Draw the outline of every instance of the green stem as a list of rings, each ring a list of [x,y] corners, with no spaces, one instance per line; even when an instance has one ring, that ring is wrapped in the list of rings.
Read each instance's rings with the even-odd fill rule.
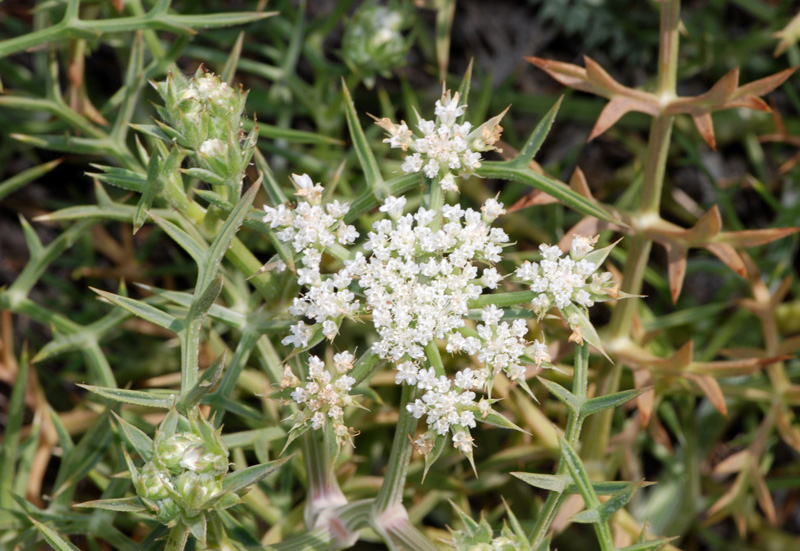
[[[328,452],[326,447],[319,437],[319,431],[309,430],[302,437],[303,455],[308,477],[308,496],[305,513],[305,521],[308,528],[312,528],[318,515],[324,510],[339,507],[347,503],[333,472],[333,460]],[[328,427],[322,430],[328,431]]]
[[[386,511],[391,506],[401,504],[405,481],[412,452],[412,445],[411,440],[415,434],[418,420],[406,409],[406,405],[413,402],[418,396],[419,392],[416,386],[404,384],[402,390],[399,418],[395,432],[386,472],[384,479],[373,507],[376,515]]]
[[[537,550],[545,539],[556,514],[563,504],[567,497],[565,493],[551,492],[539,513],[531,537],[531,549]],[[572,393],[579,398],[586,398],[588,386],[588,359],[589,355],[588,344],[576,347],[574,361],[574,369]],[[582,416],[578,413],[570,411],[568,415],[566,434],[567,441],[573,448],[577,445],[582,427]],[[559,462],[556,474],[561,475],[568,471],[566,464],[563,460]]]
[[[436,215],[431,225],[431,229],[434,231],[440,230],[442,223],[442,210],[445,200],[445,193],[440,184],[439,183],[435,183],[430,179],[426,179],[428,187],[426,195],[427,208],[434,211]]]
[[[181,522],[172,527],[170,531],[169,536],[164,549],[166,551],[183,551],[187,543],[190,532],[189,528]]]
[[[199,367],[198,363],[199,355],[200,338],[203,318],[191,320],[186,327],[185,332],[182,337],[181,356],[181,397],[185,396],[197,383]]]

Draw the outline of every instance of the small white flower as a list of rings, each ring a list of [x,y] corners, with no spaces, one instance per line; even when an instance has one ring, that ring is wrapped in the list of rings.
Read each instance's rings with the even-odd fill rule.
[[[548,349],[545,343],[540,342],[537,338],[532,344],[529,349],[529,354],[534,360],[538,368],[544,363],[551,363],[551,357],[548,351]]]
[[[395,219],[401,216],[407,201],[405,197],[400,197],[389,196],[385,200],[383,205],[379,209],[380,212],[385,212]]]
[[[498,285],[502,278],[495,268],[489,268],[484,270],[482,276],[481,281],[484,286],[492,289],[496,289]]]
[[[422,156],[418,153],[414,153],[414,154],[407,156],[400,168],[406,173],[411,173],[418,172],[422,169],[423,163]]]
[[[458,188],[455,182],[455,178],[452,173],[448,172],[439,182],[443,190],[448,191],[458,191]]]
[[[470,453],[473,446],[474,439],[470,436],[468,432],[457,432],[452,436],[453,446],[462,453],[466,455]]]
[[[319,430],[324,425],[325,421],[325,415],[320,412],[316,412],[311,418],[312,428],[315,430]]]
[[[199,154],[209,157],[222,157],[227,155],[227,145],[219,139],[209,139],[202,143],[199,149]]]
[[[485,203],[481,209],[484,215],[491,221],[495,220],[498,217],[507,212],[503,207],[503,204],[499,202],[494,198],[489,198]]]
[[[581,259],[594,249],[594,245],[597,241],[597,236],[593,237],[578,235],[574,235],[573,238],[570,249],[570,253],[573,259],[577,260]]]

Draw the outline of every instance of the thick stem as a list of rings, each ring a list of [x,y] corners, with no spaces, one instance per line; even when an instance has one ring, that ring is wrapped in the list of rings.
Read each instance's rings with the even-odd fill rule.
[[[187,543],[190,532],[189,528],[181,522],[180,522],[171,528],[165,548],[165,551],[183,551]]]
[[[654,118],[651,124],[648,145],[643,188],[636,215],[640,218],[657,216],[659,212],[674,117],[662,114]],[[680,11],[680,0],[665,0],[661,2],[660,47],[658,62],[657,93],[665,103],[676,96]],[[620,290],[635,295],[641,292],[644,275],[653,242],[640,232],[631,239]],[[607,410],[591,418],[587,433],[591,435],[583,451],[587,459],[602,460],[610,434],[612,410]],[[626,338],[630,334],[639,299],[631,298],[619,302],[613,312],[609,326],[609,339]],[[599,387],[607,393],[612,393],[618,390],[621,366],[615,364],[599,379]]]
[[[418,390],[416,386],[403,384],[399,418],[395,432],[385,477],[375,502],[374,509],[376,516],[387,510],[394,505],[402,504],[402,496],[409,464],[412,452],[412,439],[415,434],[418,420],[406,409],[406,405],[414,402],[418,395]]]
[[[327,448],[318,436],[318,431],[306,431],[302,438],[304,461],[308,476],[308,498],[305,511],[305,522],[309,529],[316,527],[318,519],[327,512],[346,504],[347,501],[339,486],[338,481],[333,473],[332,464],[333,459],[329,455]]]

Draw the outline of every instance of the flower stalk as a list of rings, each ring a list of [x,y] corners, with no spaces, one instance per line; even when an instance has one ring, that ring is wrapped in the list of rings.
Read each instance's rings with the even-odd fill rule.
[[[536,522],[530,537],[531,549],[539,549],[547,536],[551,525],[557,513],[568,496],[563,492],[550,492],[543,506],[539,512]],[[575,347],[573,381],[572,392],[576,397],[586,399],[588,386],[588,373],[589,369],[588,360],[589,355],[588,344]],[[578,444],[584,417],[577,412],[570,410],[568,415],[567,426],[565,436],[568,443],[574,448]],[[566,462],[562,459],[559,463],[556,474],[561,475],[568,473]]]

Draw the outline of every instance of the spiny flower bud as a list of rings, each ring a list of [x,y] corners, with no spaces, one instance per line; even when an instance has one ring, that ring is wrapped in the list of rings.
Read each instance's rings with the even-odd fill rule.
[[[136,485],[138,494],[142,497],[153,500],[158,500],[170,497],[170,490],[174,490],[171,482],[169,476],[161,471],[151,462],[145,465],[140,474]]]
[[[171,71],[166,81],[153,84],[164,100],[164,107],[157,108],[164,123],[160,123],[162,130],[184,148],[194,155],[195,165],[211,174],[201,172],[194,174],[212,184],[240,184],[245,170],[251,159],[257,136],[255,130],[246,136],[242,130],[246,93],[240,89],[231,87],[217,75],[207,72],[201,67],[191,80],[176,70]]]
[[[360,74],[365,84],[370,88],[374,85],[376,75],[390,76],[392,69],[403,65],[412,42],[404,37],[402,33],[408,26],[408,19],[405,13],[396,7],[395,2],[387,6],[379,6],[373,1],[368,1],[360,7],[346,26],[342,44],[342,57],[346,64],[355,72]]]
[[[182,500],[184,507],[189,511],[199,511],[203,509],[206,502],[222,489],[219,481],[210,474],[201,474],[191,471],[186,471],[180,475],[176,483],[176,489]]]
[[[165,439],[158,443],[156,449],[156,454],[159,462],[165,467],[170,470],[176,471],[182,468],[181,463],[189,447],[193,446],[202,445],[202,439],[197,435],[190,433],[181,433]]]

